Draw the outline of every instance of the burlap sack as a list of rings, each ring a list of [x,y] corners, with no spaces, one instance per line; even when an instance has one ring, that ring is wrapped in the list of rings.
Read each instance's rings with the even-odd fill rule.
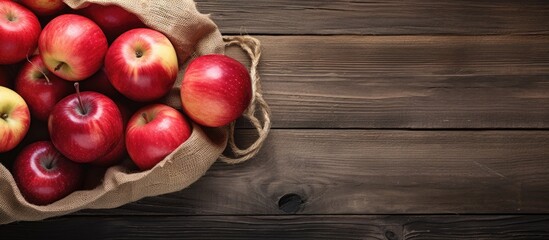
[[[77,191],[58,201],[46,206],[36,206],[25,201],[8,169],[0,164],[0,225],[16,221],[34,221],[67,214],[83,209],[93,209],[114,208],[143,198],[182,190],[200,178],[218,158],[225,162],[232,164],[248,160],[255,155],[263,143],[270,129],[270,111],[262,96],[257,66],[261,52],[259,42],[253,37],[228,37],[223,39],[216,25],[205,15],[198,12],[193,0],[63,0],[72,8],[77,9],[85,6],[89,3],[108,4],[116,4],[137,15],[148,26],[164,33],[170,40],[176,49],[181,66],[178,78],[180,80],[185,66],[191,57],[212,53],[222,53],[227,45],[238,45],[247,52],[251,59],[250,72],[252,76],[253,96],[252,102],[243,116],[251,122],[258,132],[258,140],[243,151],[234,144],[234,123],[225,128],[206,128],[193,124],[193,131],[189,139],[161,162],[150,170],[141,172],[122,164],[108,169],[101,184],[94,189]],[[165,103],[180,108],[179,90],[180,82],[176,82],[171,94],[165,99]],[[227,157],[222,154],[228,144],[230,148],[231,156]]]

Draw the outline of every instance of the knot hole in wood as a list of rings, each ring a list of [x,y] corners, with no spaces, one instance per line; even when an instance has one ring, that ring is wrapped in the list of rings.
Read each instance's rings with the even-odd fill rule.
[[[296,213],[302,209],[303,205],[305,202],[301,196],[297,194],[293,193],[291,193],[283,196],[279,199],[278,204],[280,210],[286,213]]]
[[[385,232],[385,236],[387,239],[388,240],[396,240],[400,239],[398,237],[393,231],[388,230],[386,231]]]

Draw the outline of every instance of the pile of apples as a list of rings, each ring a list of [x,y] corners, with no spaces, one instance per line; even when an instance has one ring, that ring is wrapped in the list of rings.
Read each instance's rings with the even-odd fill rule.
[[[39,205],[50,204],[77,190],[95,187],[89,183],[89,173],[103,172],[108,167],[115,165],[128,158],[142,171],[150,169],[187,140],[192,132],[192,122],[207,127],[224,126],[237,119],[249,105],[252,94],[250,75],[241,63],[224,55],[215,54],[200,56],[191,61],[185,70],[180,91],[182,109],[178,110],[161,102],[172,91],[180,66],[176,51],[168,38],[162,33],[146,27],[137,16],[115,5],[91,5],[79,10],[70,9],[60,0],[41,1],[29,0],[0,0],[0,162],[10,170],[22,194],[28,202]]]

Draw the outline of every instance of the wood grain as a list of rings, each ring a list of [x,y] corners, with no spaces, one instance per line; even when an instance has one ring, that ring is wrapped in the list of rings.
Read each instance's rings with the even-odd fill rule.
[[[150,214],[175,215],[228,215],[285,214],[289,212],[300,214],[434,214],[449,213],[458,214],[503,213],[549,213],[549,160],[549,131],[412,131],[368,130],[273,130],[266,144],[257,157],[241,165],[230,165],[218,163],[203,177],[189,188],[179,192],[145,199],[118,209],[85,211],[79,214],[137,215]],[[279,208],[279,199],[288,194],[297,194],[304,201],[294,200],[297,205],[293,211],[284,211]],[[251,140],[253,134],[248,130],[240,130],[237,139]]]
[[[239,165],[216,164],[199,180],[189,188],[179,192],[143,199],[116,209],[82,211],[68,216],[37,222],[21,222],[0,226],[1,239],[386,239],[549,239],[549,73],[549,2],[542,0],[512,1],[471,0],[455,1],[412,0],[406,1],[325,0],[305,1],[271,0],[242,1],[236,0],[196,0],[198,9],[212,17],[224,35],[252,34],[262,41],[264,52],[260,67],[266,99],[272,107],[274,128],[259,155],[249,162]],[[246,146],[255,138],[248,125],[240,121],[237,139]],[[230,48],[227,53],[244,62],[248,62],[240,51]]]
[[[433,129],[442,128],[549,128],[549,54],[549,36],[530,37],[504,36],[396,36],[386,37],[350,36],[261,36],[264,52],[260,68],[266,98],[273,110],[273,123],[275,128],[421,128]],[[245,63],[246,59],[238,49],[232,48],[227,53]]]
[[[426,240],[435,239],[522,239],[526,240],[535,239],[547,239],[549,232],[549,224],[547,216],[541,215],[517,216],[503,216],[498,216],[415,216],[410,218],[407,222],[403,224],[403,239],[415,240],[418,239]]]
[[[48,239],[162,239],[233,239],[237,240],[244,239],[370,239],[384,240],[384,227],[383,219],[351,217],[278,217],[246,216],[187,216],[183,217],[94,217],[72,217],[46,221],[41,223],[18,223],[0,227],[4,239],[43,239],[46,235]]]
[[[362,35],[457,34],[471,35],[500,34],[549,34],[549,4],[543,0],[509,1],[471,0],[463,1],[440,0],[442,1],[423,0],[397,1],[399,0],[377,1],[318,0],[314,1],[268,0],[245,1],[235,0],[216,1],[212,0],[197,0],[198,8],[201,12],[210,14],[223,33],[228,34],[283,34],[287,35],[302,34],[358,34]]]
[[[379,240],[448,239],[545,239],[549,238],[549,215],[531,216],[516,215],[500,216],[484,216],[480,215],[464,216],[443,215],[439,216],[418,216],[414,215],[394,216],[364,215],[312,215],[310,216],[176,216],[110,217],[65,217],[36,223],[24,222],[0,226],[0,230],[4,239],[107,239],[244,239],[375,239]]]

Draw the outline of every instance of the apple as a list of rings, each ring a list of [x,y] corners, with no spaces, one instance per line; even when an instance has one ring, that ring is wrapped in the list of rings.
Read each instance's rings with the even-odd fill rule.
[[[119,163],[127,156],[127,152],[125,142],[124,131],[122,136],[114,149],[113,149],[107,154],[91,162],[92,165],[104,167],[108,167],[113,166]],[[125,129],[130,118],[132,113],[127,104],[132,104],[122,99],[115,99],[115,103],[118,107],[121,113],[123,122],[123,129]]]
[[[140,28],[127,31],[114,41],[107,53],[105,59],[105,68],[108,78],[116,89],[125,96],[132,100],[142,102],[147,102],[161,98],[171,90],[177,76],[178,70],[178,62],[176,53],[173,46],[166,36],[159,32],[151,29]]]
[[[240,117],[250,103],[252,95],[251,83],[251,79],[246,67],[234,59],[224,55],[218,54],[210,54],[201,56],[195,59],[190,63],[185,71],[180,91],[181,96],[182,106],[186,114],[195,122],[208,127],[217,127],[224,126]]]
[[[8,88],[0,86],[0,152],[6,152],[16,147],[20,143],[27,133],[29,129],[31,120],[28,106],[23,98],[19,94]]]
[[[66,5],[63,1],[64,0],[20,0],[21,3],[26,6],[31,10],[38,15],[43,16],[48,16],[53,15],[59,13],[64,9],[65,9]]]
[[[108,48],[108,44],[105,36],[101,29],[94,22],[87,18],[73,14],[63,14],[51,20],[45,27],[39,37],[38,43],[40,54],[48,70],[58,76],[69,81],[78,81],[83,80],[91,76],[100,69],[103,64],[105,54]]]
[[[83,165],[78,164],[68,160],[58,152],[51,142],[47,141],[41,141],[29,145],[22,150],[14,162],[13,171],[13,176],[22,194],[28,202],[37,205],[45,205],[50,204],[67,196],[81,187],[83,179]]]
[[[125,138],[121,137],[115,147],[109,152],[105,155],[91,162],[90,164],[97,166],[106,167],[114,166],[123,160],[127,153],[125,143]]]
[[[169,106],[162,104],[151,104],[140,109],[131,117],[126,130],[126,147],[129,155],[133,162],[142,170],[149,170],[187,140],[191,134],[192,129],[188,122],[180,112]]]
[[[119,36],[125,32],[131,29],[140,28],[144,28],[146,27],[140,19],[134,14],[117,5],[109,4],[111,5],[90,4],[89,6],[79,10],[82,15],[87,17],[94,21],[104,32],[109,42],[113,41]]]
[[[11,1],[0,1],[0,64],[11,64],[16,63],[24,59],[35,51],[41,30],[40,24],[36,16],[31,11],[16,3]]]
[[[72,89],[70,83],[56,76],[47,70],[42,60],[39,56],[34,56],[28,63],[24,65],[16,79],[15,84],[15,90],[24,98],[28,105],[32,116],[41,121],[47,121],[51,111],[56,103],[71,93]]]
[[[67,96],[55,105],[50,115],[48,122],[48,128],[52,142],[59,151],[70,160],[81,163],[91,162],[109,153],[115,148],[123,134],[123,124],[121,114],[116,104],[109,98],[102,94],[95,92],[84,92],[80,93],[78,83],[75,83],[77,93]]]

